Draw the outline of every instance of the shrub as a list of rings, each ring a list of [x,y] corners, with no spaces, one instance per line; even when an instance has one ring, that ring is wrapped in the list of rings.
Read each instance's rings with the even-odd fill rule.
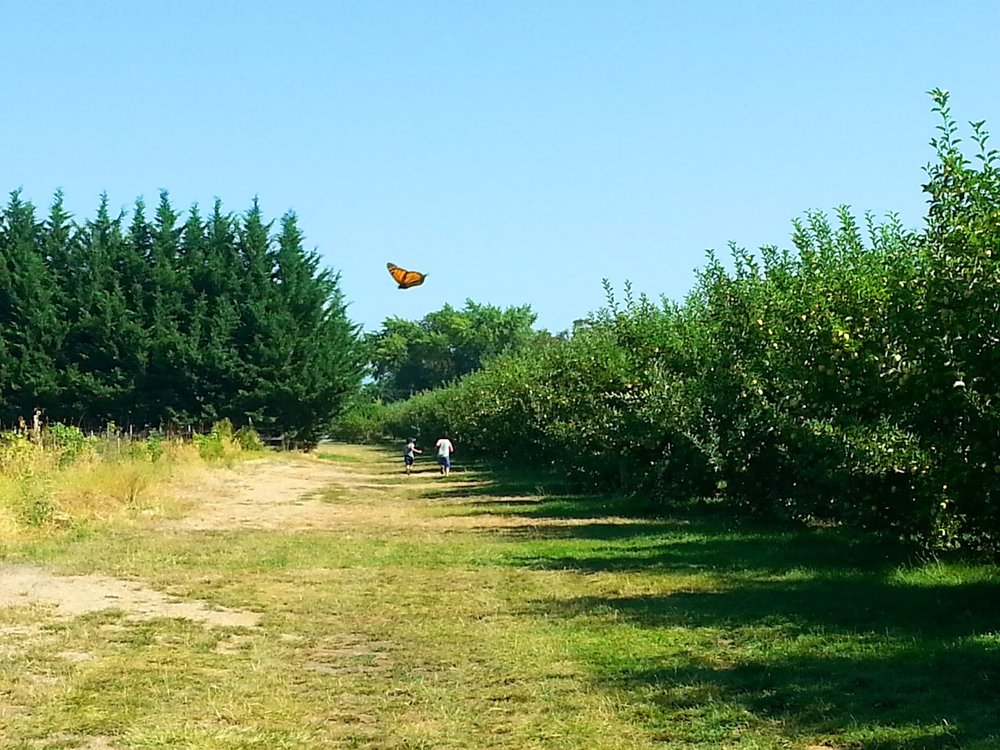
[[[330,433],[330,437],[337,440],[360,443],[376,443],[386,438],[391,412],[391,408],[379,401],[366,401],[353,405],[333,423]]]
[[[70,425],[68,426],[58,422],[46,427],[43,436],[43,443],[51,445],[59,452],[59,460],[61,464],[71,463],[91,448],[92,441],[77,427]]]
[[[232,423],[227,418],[215,423],[208,434],[194,434],[193,439],[200,457],[207,460],[229,458],[244,450],[263,450],[263,444],[258,433],[251,428],[246,427],[234,432]]]
[[[145,441],[145,447],[150,459],[155,462],[161,459],[164,453],[164,434],[158,430],[151,430]]]
[[[214,431],[207,434],[202,434],[194,433],[193,440],[197,448],[199,456],[203,459],[207,460],[220,459],[225,455],[225,448],[221,436]]]
[[[239,429],[234,433],[233,438],[243,451],[263,451],[265,447],[260,435],[252,427],[246,426]]]

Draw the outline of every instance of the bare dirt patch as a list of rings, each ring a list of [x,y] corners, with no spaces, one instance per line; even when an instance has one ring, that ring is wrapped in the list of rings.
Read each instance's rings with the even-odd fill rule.
[[[353,474],[334,464],[317,460],[305,460],[293,462],[278,462],[265,460],[243,462],[231,469],[214,469],[199,476],[196,483],[176,488],[174,494],[184,506],[185,513],[182,518],[160,524],[162,527],[181,530],[259,529],[267,530],[308,530],[328,527],[341,514],[337,507],[319,500],[316,495],[337,483],[353,483]]]
[[[0,607],[45,607],[52,616],[69,618],[104,610],[120,610],[132,619],[178,618],[198,621],[211,626],[235,626],[252,627],[258,623],[260,615],[254,612],[212,607],[203,602],[177,599],[138,583],[98,575],[60,576],[36,567],[19,565],[0,568]]]
[[[325,643],[313,651],[304,666],[307,670],[329,674],[363,674],[375,675],[383,673],[391,667],[391,659],[388,652],[391,648],[391,644],[375,640],[363,634],[352,633],[342,635]]]
[[[32,743],[29,747],[36,748],[65,747],[77,750],[115,750],[116,746],[112,744],[108,738],[101,736],[92,737],[82,736],[70,733],[61,733]]]

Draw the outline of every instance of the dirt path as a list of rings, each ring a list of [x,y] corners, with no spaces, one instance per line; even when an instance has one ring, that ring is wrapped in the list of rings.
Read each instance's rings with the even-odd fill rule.
[[[321,501],[318,495],[324,491],[357,481],[356,474],[346,471],[335,463],[321,460],[264,460],[241,463],[237,468],[206,472],[195,481],[175,489],[187,511],[182,518],[163,524],[165,528],[184,530],[264,529],[271,530],[302,530],[328,527],[341,511],[335,506]]]

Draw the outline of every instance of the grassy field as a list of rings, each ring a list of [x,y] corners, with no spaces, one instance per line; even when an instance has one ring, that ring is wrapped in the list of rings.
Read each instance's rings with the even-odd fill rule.
[[[246,748],[726,748],[742,750],[1000,748],[1000,574],[994,567],[906,562],[857,537],[832,530],[793,532],[747,528],[694,512],[656,519],[634,517],[625,502],[571,496],[537,478],[469,469],[442,480],[424,457],[411,477],[402,476],[399,457],[369,448],[326,445],[305,469],[324,489],[295,505],[296,527],[234,522],[256,512],[235,490],[230,499],[241,512],[212,516],[231,520],[187,527],[162,521],[198,511],[194,499],[152,518],[81,525],[3,547],[0,571],[38,570],[128,583],[215,611],[254,615],[256,624],[233,625],[177,616],[137,616],[125,606],[95,609],[70,618],[34,601],[0,608],[0,749]],[[273,458],[274,470],[303,459]]]

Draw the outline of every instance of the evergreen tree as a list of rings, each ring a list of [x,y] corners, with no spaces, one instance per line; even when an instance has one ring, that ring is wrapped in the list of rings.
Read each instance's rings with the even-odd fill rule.
[[[236,246],[236,225],[232,215],[223,213],[220,200],[216,200],[205,228],[204,253],[203,263],[192,265],[192,289],[202,309],[198,370],[200,383],[198,397],[200,401],[202,418],[209,422],[225,417],[238,424],[245,421],[238,393],[242,382],[240,353],[236,338],[241,322],[240,312],[242,265]]]
[[[34,207],[21,199],[19,191],[13,191],[0,221],[0,331],[3,341],[0,361],[3,407],[0,417],[8,424],[20,417],[29,419],[35,408],[47,409],[57,404],[59,393],[59,380],[54,355],[62,345],[63,323],[57,307],[58,291],[55,279],[45,261],[43,250],[44,239],[43,226],[36,220]]]
[[[267,385],[264,381],[268,374],[276,370],[274,343],[275,339],[272,278],[273,263],[269,233],[271,225],[264,222],[257,198],[238,224],[236,247],[241,265],[241,277],[239,287],[240,321],[236,331],[236,340],[239,362],[240,375],[235,406],[240,412],[242,418],[251,420],[260,428],[266,431],[278,430],[274,414],[268,412]]]
[[[181,233],[176,262],[176,288],[178,308],[178,329],[182,335],[182,348],[179,356],[183,360],[182,385],[183,401],[188,423],[212,421],[214,416],[205,414],[206,404],[203,393],[208,385],[204,378],[203,352],[208,311],[206,296],[196,286],[196,280],[204,271],[206,264],[206,227],[197,205],[193,205],[189,211]]]
[[[274,368],[265,379],[269,387],[266,399],[269,412],[280,416],[279,423],[290,440],[297,443],[313,444],[329,427],[334,417],[343,410],[348,396],[358,390],[361,374],[361,355],[356,328],[346,317],[346,307],[338,286],[339,276],[321,268],[317,254],[303,250],[303,238],[294,213],[288,212],[282,217],[276,258],[273,357]]]
[[[184,304],[193,296],[188,292],[190,278],[181,264],[181,235],[185,228],[178,226],[179,214],[171,207],[167,191],[162,191],[153,223],[149,228],[148,253],[148,284],[145,305],[145,322],[148,338],[148,360],[142,383],[142,413],[148,423],[157,417],[171,424],[189,423],[199,412],[193,393],[195,385],[191,376],[196,359],[197,341],[192,339],[190,315]]]
[[[102,194],[96,218],[83,226],[71,257],[64,282],[68,330],[62,357],[69,378],[68,385],[60,411],[62,419],[98,427],[109,421],[124,422],[135,399],[136,382],[144,361],[142,326],[141,319],[129,302],[129,296],[123,286],[122,273],[127,264],[125,241],[122,230],[122,216],[111,217],[107,196]]]
[[[51,322],[58,329],[52,331],[59,342],[59,347],[49,353],[55,366],[58,392],[49,408],[62,408],[68,392],[74,385],[74,364],[66,361],[64,354],[70,325],[69,308],[72,301],[68,294],[68,284],[71,277],[73,259],[78,250],[80,242],[79,228],[72,222],[72,217],[65,209],[62,190],[56,192],[48,217],[43,226],[42,254],[53,283],[55,316]]]
[[[60,189],[55,194],[49,215],[43,226],[43,257],[61,290],[70,272],[71,259],[79,239],[77,231],[72,221],[72,216],[65,210],[63,193]]]

